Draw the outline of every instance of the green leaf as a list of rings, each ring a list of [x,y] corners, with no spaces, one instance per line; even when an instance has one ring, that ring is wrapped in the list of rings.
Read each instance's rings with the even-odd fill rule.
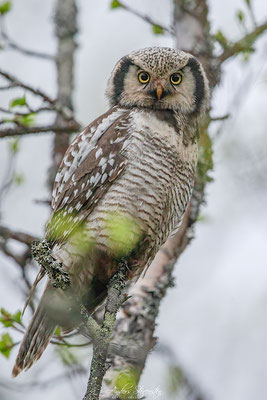
[[[245,2],[250,9],[251,9],[252,5],[251,6],[251,1],[249,0],[245,0]]]
[[[20,324],[21,324],[21,311],[16,312],[14,315],[13,313],[13,317],[14,321],[15,321]]]
[[[10,105],[11,108],[17,106],[25,106],[27,104],[26,101],[25,94],[23,97],[17,98],[12,101]]]
[[[10,11],[11,7],[11,1],[5,1],[7,2],[2,2],[0,5],[0,14],[3,15]]]
[[[127,216],[122,213],[116,212],[118,213],[110,213],[109,217],[106,221],[106,228],[108,233],[109,245],[112,250],[117,257],[125,256],[129,254],[133,251],[140,239],[142,234],[138,221],[131,217]]]
[[[35,113],[30,113],[24,116],[19,116],[17,119],[17,120],[20,124],[28,127],[32,125],[35,121]]]
[[[61,336],[61,327],[57,327],[54,333],[54,335],[59,336]]]
[[[241,23],[244,22],[245,16],[242,10],[238,10],[237,13],[237,17],[238,19]]]
[[[123,7],[121,3],[117,0],[112,0],[111,4],[110,5],[111,9],[120,8],[118,7]]]
[[[22,174],[15,174],[13,178],[13,182],[17,185],[19,186],[23,184],[24,180],[24,175]]]
[[[78,359],[74,353],[73,349],[70,349],[66,347],[60,346],[56,346],[56,352],[57,354],[60,358],[63,364],[67,366],[72,366],[76,364],[77,365],[79,361],[78,360]]]
[[[154,24],[152,26],[153,33],[156,34],[164,34],[164,31],[162,27],[158,25]]]
[[[13,349],[14,343],[11,337],[8,333],[6,333],[1,336],[0,345],[0,352],[8,359],[10,354],[12,347]]]
[[[6,327],[12,327],[15,321],[16,322],[19,324],[21,324],[21,313],[22,312],[18,311],[14,314],[12,314],[3,308],[1,308],[0,323],[1,323]]]
[[[179,366],[171,365],[168,367],[167,384],[167,389],[169,394],[173,396],[178,395],[180,391],[181,391],[184,384],[184,377],[181,369]]]
[[[138,370],[134,368],[130,368],[132,369],[123,370],[125,369],[120,370],[116,376],[115,380],[115,384],[114,391],[121,399],[126,400],[130,398],[136,398],[137,392],[138,383],[139,375]]]
[[[216,36],[214,36],[216,40],[220,43],[223,48],[226,48],[228,45],[228,41],[226,37],[224,35],[220,29],[215,35]]]
[[[13,139],[9,142],[9,147],[12,154],[17,154],[20,148],[19,145],[20,141],[19,143],[19,138],[17,137]]]

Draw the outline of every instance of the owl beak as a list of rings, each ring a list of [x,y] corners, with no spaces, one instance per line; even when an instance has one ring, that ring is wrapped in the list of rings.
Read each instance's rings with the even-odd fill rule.
[[[160,100],[162,96],[163,92],[163,88],[162,85],[158,85],[156,89],[157,99]]]

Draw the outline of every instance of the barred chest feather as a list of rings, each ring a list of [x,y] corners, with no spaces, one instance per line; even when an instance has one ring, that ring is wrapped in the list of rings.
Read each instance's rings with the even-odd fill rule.
[[[112,121],[113,129],[116,133],[116,143],[118,144],[121,136],[122,145],[119,151],[122,158],[125,162],[124,168],[112,183],[104,194],[98,199],[94,208],[86,217],[85,233],[97,243],[104,251],[108,252],[110,244],[110,232],[108,225],[111,215],[120,215],[136,222],[139,228],[149,239],[153,255],[165,241],[170,234],[177,229],[185,211],[191,195],[194,179],[197,156],[197,145],[195,139],[186,140],[182,125],[173,117],[165,120],[163,116],[170,117],[169,112],[162,111],[160,116],[158,111],[135,109],[131,111],[123,110],[122,114],[117,122]],[[63,261],[66,266],[72,269],[75,244],[75,239],[70,238],[66,243],[55,250],[55,254]],[[69,262],[65,261],[69,258]]]

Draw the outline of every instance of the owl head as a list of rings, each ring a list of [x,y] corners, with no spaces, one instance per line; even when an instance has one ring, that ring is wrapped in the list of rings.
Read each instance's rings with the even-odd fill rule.
[[[136,107],[166,110],[173,110],[185,114],[199,115],[205,111],[209,106],[209,87],[206,75],[200,63],[195,57],[188,53],[170,48],[152,47],[135,51],[119,60],[114,69],[109,80],[106,93],[111,105],[120,105],[126,107]]]

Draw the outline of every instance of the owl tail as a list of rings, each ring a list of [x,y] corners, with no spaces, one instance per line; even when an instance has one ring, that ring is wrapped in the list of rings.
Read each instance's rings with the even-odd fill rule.
[[[25,334],[18,353],[14,367],[12,372],[12,376],[15,377],[24,369],[28,369],[39,359],[49,343],[52,336],[55,330],[56,326],[55,322],[51,321],[45,310],[43,306],[43,302],[41,301]]]

